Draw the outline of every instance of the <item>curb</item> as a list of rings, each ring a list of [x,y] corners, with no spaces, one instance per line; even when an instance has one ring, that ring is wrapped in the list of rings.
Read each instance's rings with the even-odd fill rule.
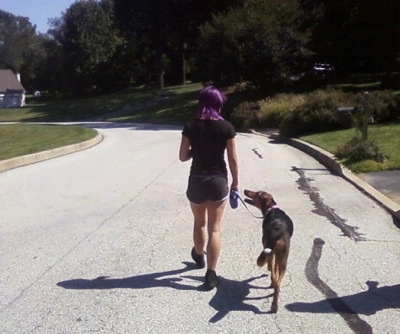
[[[304,152],[313,157],[330,170],[336,174],[344,178],[377,202],[381,205],[396,219],[400,221],[400,204],[397,203],[383,194],[366,182],[358,177],[347,168],[338,162],[334,155],[316,146],[297,139],[289,138],[280,135],[276,133],[272,133],[266,136],[272,139],[286,143]],[[261,134],[254,131],[251,132]]]
[[[87,149],[96,145],[103,140],[103,136],[98,133],[95,137],[86,141],[58,148],[48,150],[32,154],[25,155],[23,156],[0,161],[0,172],[6,171],[12,169],[39,162],[54,158],[73,153]]]

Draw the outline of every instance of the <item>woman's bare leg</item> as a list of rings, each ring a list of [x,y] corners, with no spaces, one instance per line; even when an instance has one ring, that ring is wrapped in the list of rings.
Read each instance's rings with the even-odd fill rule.
[[[207,268],[212,270],[216,269],[221,249],[221,224],[225,206],[226,204],[226,200],[218,202],[207,201],[207,213],[208,219],[207,224],[208,232],[207,255]]]
[[[194,246],[197,254],[203,254],[206,245],[207,239],[206,223],[207,221],[207,206],[206,202],[199,204],[195,204],[190,202],[190,206],[194,217],[194,221],[193,236]]]

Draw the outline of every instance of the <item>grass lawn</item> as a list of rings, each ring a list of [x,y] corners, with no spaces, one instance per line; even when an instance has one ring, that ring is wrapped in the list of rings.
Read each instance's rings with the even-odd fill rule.
[[[355,173],[365,173],[374,171],[395,170],[400,170],[400,122],[396,123],[386,124],[370,125],[368,129],[368,139],[376,143],[383,152],[388,158],[385,162],[381,163],[368,160],[355,163],[349,163],[346,161],[340,161]],[[335,155],[337,148],[347,142],[356,135],[355,129],[347,129],[349,130],[344,130],[305,136],[298,138],[300,139],[313,144]]]
[[[88,128],[76,126],[50,125],[26,124],[11,124],[0,126],[0,160],[3,160],[29,154],[69,145],[88,140],[96,136],[97,132],[95,130]]]
[[[201,84],[191,84],[183,86],[170,87],[162,91],[148,88],[133,88],[117,93],[92,98],[69,100],[50,100],[43,103],[33,99],[25,108],[0,109],[0,122],[55,122],[80,120],[95,117],[99,117],[107,113],[122,110],[126,110],[126,115],[111,118],[101,117],[102,120],[126,122],[149,122],[171,124],[180,124],[185,121],[193,118],[196,109],[197,93],[201,88]],[[27,124],[0,124],[0,160],[7,159],[76,143],[92,138],[96,135],[96,131],[84,127],[74,126],[43,125]]]
[[[132,120],[145,120],[154,119],[158,122],[175,118],[179,119],[184,118],[185,113],[191,112],[193,117],[193,109],[188,109],[187,101],[197,100],[197,93],[201,88],[201,84],[189,84],[184,86],[178,86],[170,87],[161,91],[157,89],[143,87],[126,89],[120,92],[88,98],[76,99],[48,99],[44,100],[32,98],[27,99],[27,106],[20,108],[0,108],[0,122],[55,122],[83,120],[104,115],[113,112],[120,110],[131,110],[140,105],[140,110],[136,111]],[[120,121],[128,120],[131,116],[115,119]],[[157,101],[157,108],[148,101]],[[160,112],[160,107],[164,110]]]
[[[194,118],[197,109],[198,93],[202,86],[199,84],[195,84],[184,88],[169,90],[169,94],[165,94],[164,96],[156,96],[154,99],[156,103],[147,103],[136,109],[134,105],[132,111],[120,116],[112,116],[103,118],[108,121],[121,122],[138,122],[164,124],[181,124]]]

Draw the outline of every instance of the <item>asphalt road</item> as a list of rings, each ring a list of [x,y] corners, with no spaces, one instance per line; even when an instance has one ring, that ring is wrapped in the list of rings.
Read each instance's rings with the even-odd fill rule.
[[[389,171],[373,172],[365,174],[361,174],[360,177],[365,180],[374,187],[379,190],[386,196],[390,198],[394,201],[400,204],[400,170],[392,170],[394,171]]]
[[[261,220],[252,217],[242,206],[235,210],[227,208],[223,229],[223,248],[218,269],[222,284],[213,291],[201,292],[204,270],[195,269],[190,260],[192,219],[184,193],[190,164],[181,162],[177,159],[180,136],[179,128],[98,123],[92,125],[104,135],[104,140],[91,149],[0,173],[0,333],[205,333],[400,333],[400,233],[391,216],[379,205],[341,177],[333,175],[314,159],[290,146],[274,142],[265,137],[252,134],[238,134],[241,175],[240,189],[267,190],[273,194],[280,207],[290,215],[295,225],[287,275],[284,279],[278,314],[269,314],[271,301],[268,275],[254,264],[261,249]]]

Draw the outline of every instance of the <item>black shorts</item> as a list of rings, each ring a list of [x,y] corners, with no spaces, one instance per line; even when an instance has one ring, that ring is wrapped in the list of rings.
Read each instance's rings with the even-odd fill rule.
[[[227,199],[229,194],[228,182],[227,177],[221,174],[202,174],[200,175],[193,175],[189,176],[188,187],[186,193],[187,197],[190,202],[197,204],[201,204],[207,200],[216,201],[221,201]]]

